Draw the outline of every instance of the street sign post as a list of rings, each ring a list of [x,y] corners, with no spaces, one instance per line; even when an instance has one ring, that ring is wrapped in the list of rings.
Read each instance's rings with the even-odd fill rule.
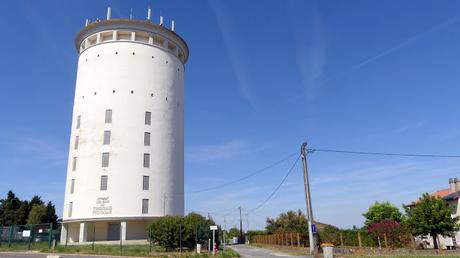
[[[213,256],[215,256],[216,252],[215,234],[215,232],[218,228],[217,225],[211,225],[210,227],[210,231],[211,229],[213,233],[212,240],[212,249],[213,247],[212,252]]]

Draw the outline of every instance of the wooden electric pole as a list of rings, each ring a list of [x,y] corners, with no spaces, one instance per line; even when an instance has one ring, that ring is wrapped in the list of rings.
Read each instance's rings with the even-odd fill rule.
[[[239,241],[241,245],[242,244],[244,243],[243,240],[243,233],[242,224],[242,220],[241,205],[239,208],[238,206],[240,218],[240,237]]]
[[[304,142],[301,146],[301,154],[303,166],[304,185],[305,191],[306,204],[307,212],[308,227],[309,237],[309,245],[310,255],[312,255],[316,254],[317,249],[316,247],[315,238],[313,234],[312,223],[313,225],[313,215],[310,190],[308,173],[307,162],[307,152],[306,148],[307,146],[307,142]]]

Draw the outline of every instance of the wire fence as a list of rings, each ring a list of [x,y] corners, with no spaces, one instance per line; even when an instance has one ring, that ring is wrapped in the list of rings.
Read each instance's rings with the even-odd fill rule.
[[[0,226],[0,247],[7,247],[11,249],[22,249],[26,248],[29,250],[36,249],[51,248],[53,243],[59,236],[58,230],[53,230],[53,223],[48,223],[46,224],[22,225],[16,225]]]

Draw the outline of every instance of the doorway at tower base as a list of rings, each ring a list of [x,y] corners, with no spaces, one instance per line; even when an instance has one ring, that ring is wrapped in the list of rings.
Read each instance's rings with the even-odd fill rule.
[[[152,219],[146,220],[119,220],[97,221],[66,222],[62,223],[60,245],[71,244],[85,244],[92,243],[94,240],[98,244],[120,244],[120,240],[122,240],[124,244],[144,244],[148,243],[147,238],[148,227],[152,220]]]

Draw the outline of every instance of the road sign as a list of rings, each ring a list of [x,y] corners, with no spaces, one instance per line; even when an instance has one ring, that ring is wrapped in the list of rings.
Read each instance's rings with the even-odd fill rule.
[[[30,235],[31,231],[29,230],[24,230],[22,233],[22,237],[30,237]]]
[[[210,230],[217,230],[218,229],[217,225],[211,225],[210,228]]]
[[[313,224],[311,225],[312,229],[312,233],[315,234],[316,234],[316,224]]]

